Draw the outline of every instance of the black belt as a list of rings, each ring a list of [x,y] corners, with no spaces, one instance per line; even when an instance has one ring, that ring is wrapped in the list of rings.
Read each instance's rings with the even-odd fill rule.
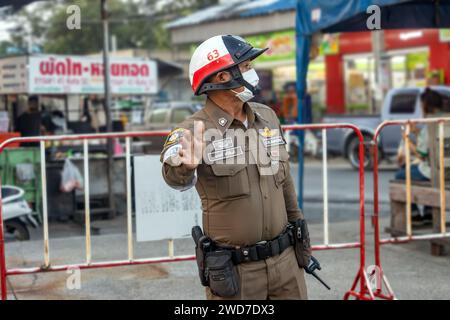
[[[285,250],[294,244],[294,237],[292,229],[288,227],[284,232],[274,239],[269,241],[261,241],[254,245],[237,249],[233,249],[222,247],[223,249],[227,249],[232,251],[232,255],[233,263],[237,265],[244,262],[258,261],[263,260],[281,254]]]

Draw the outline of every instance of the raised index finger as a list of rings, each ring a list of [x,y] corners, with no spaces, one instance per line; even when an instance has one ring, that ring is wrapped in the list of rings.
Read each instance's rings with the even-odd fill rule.
[[[204,136],[205,126],[203,121],[195,121],[194,124],[194,138],[196,142],[201,141],[203,141]]]

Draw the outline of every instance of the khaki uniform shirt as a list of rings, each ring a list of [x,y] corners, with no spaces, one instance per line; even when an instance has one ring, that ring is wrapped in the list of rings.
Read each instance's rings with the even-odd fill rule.
[[[236,246],[248,246],[264,240],[270,240],[282,233],[288,222],[303,218],[302,211],[298,208],[293,181],[290,174],[288,155],[278,118],[271,108],[257,103],[245,103],[244,108],[247,115],[247,127],[208,99],[204,108],[194,114],[179,125],[168,137],[161,155],[163,165],[162,174],[167,184],[176,189],[183,190],[194,185],[200,197],[203,211],[203,225],[204,233],[221,244]],[[186,129],[193,133],[194,121],[202,121],[205,125],[205,148],[202,161],[196,170],[190,170],[176,162],[180,146],[179,140]]]

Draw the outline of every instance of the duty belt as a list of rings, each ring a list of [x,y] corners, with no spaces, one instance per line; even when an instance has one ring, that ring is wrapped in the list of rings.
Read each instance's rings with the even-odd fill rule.
[[[248,247],[244,247],[236,249],[232,249],[225,247],[220,247],[223,249],[227,249],[232,251],[232,255],[233,263],[237,265],[244,262],[257,261],[264,260],[271,257],[281,254],[285,250],[294,244],[294,237],[293,233],[292,228],[288,227],[284,232],[274,239],[269,241],[263,241],[259,242],[254,245]]]

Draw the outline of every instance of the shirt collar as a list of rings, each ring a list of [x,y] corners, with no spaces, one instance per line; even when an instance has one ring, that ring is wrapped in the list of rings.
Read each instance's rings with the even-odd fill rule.
[[[211,99],[207,98],[205,107],[205,111],[212,121],[218,130],[219,129],[223,134],[229,128],[234,120],[233,116],[228,113],[217,105]],[[254,122],[259,118],[266,122],[267,122],[261,115],[252,108],[250,104],[246,103],[244,105],[244,109],[247,115],[248,128],[251,128]]]

